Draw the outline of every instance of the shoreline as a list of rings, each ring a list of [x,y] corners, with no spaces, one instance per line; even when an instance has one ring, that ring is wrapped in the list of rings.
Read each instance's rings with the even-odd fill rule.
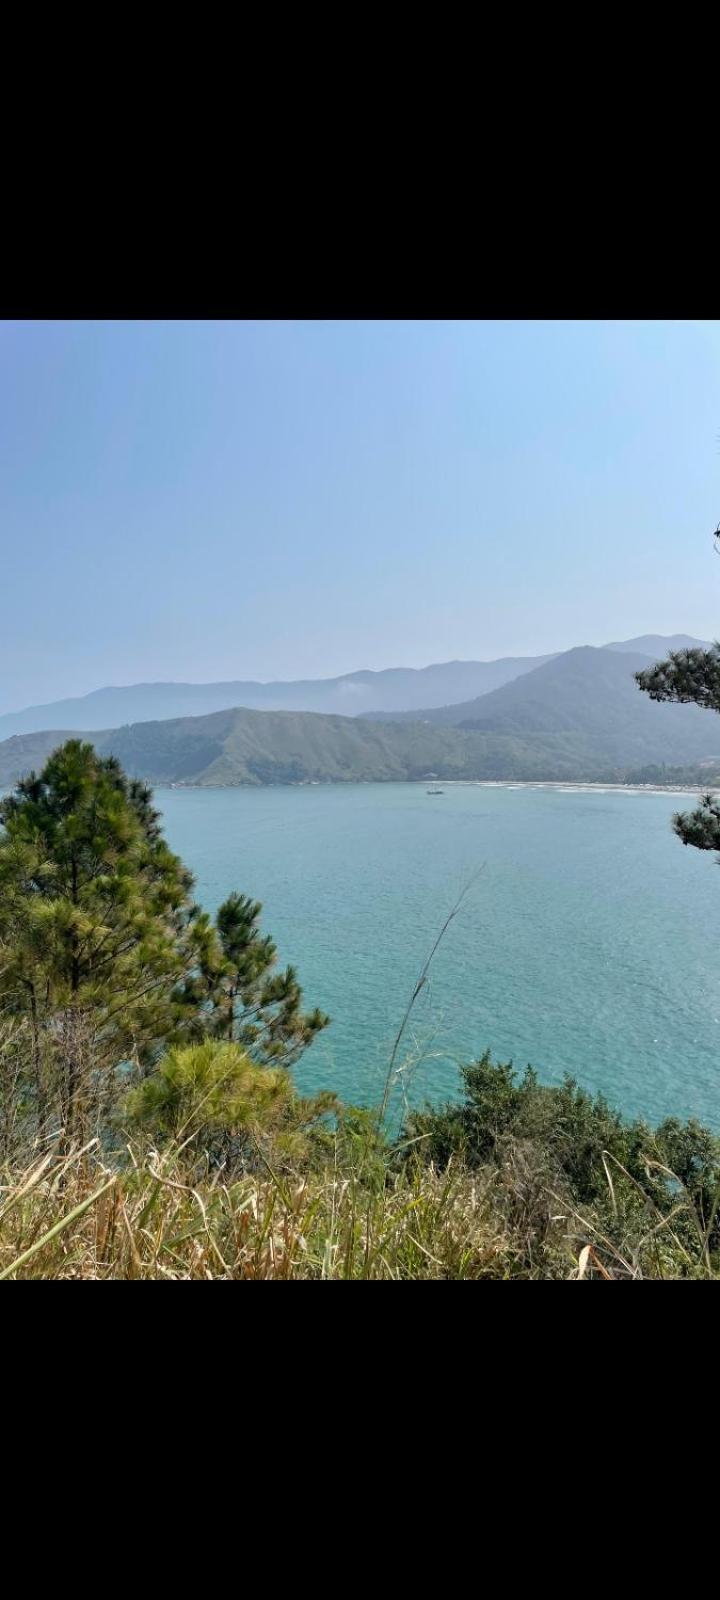
[[[698,785],[614,783],[610,781],[592,780],[508,780],[446,780],[448,785],[468,784],[472,786],[520,789],[550,789],[572,792],[582,791],[656,793],[703,794],[707,786]]]
[[[389,779],[347,779],[299,780],[286,782],[252,783],[247,782],[210,784],[186,782],[151,782],[154,790],[221,791],[320,787],[383,786],[396,783],[411,787],[422,787],[431,781],[446,788],[461,787],[476,787],[506,789],[553,790],[563,792],[619,792],[628,793],[697,795],[707,793],[713,785],[687,784],[634,784],[597,780],[565,779],[561,780],[523,779],[405,779],[393,778]]]

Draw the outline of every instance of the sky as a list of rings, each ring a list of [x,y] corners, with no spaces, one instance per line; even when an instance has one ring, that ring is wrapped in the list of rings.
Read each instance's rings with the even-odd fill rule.
[[[547,652],[651,632],[720,635],[720,566],[710,536],[720,517],[720,322],[37,322],[0,322],[0,712],[116,684],[156,680],[206,681],[330,676],[352,670]]]

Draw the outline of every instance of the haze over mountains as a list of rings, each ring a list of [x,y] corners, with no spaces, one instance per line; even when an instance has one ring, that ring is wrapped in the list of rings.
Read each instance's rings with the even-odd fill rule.
[[[612,642],[602,647],[608,650],[626,653],[638,653],[657,659],[661,659],[672,651],[695,648],[707,648],[710,643],[682,633],[669,636],[647,634],[623,641]]]
[[[513,681],[484,696],[453,706],[425,711],[423,725],[513,736],[522,739],[571,734],[583,736],[586,751],[611,766],[651,763],[688,764],[720,756],[720,722],[696,706],[658,704],[639,691],[633,674],[647,667],[653,656],[582,647],[558,655],[522,679]]]
[[[549,657],[533,668],[527,695],[497,700],[493,690],[455,704],[409,711],[376,713],[377,720],[420,720],[442,725],[479,728],[490,726],[488,718],[499,718],[498,726],[515,727],[519,715],[518,728],[555,731],[569,727],[586,726],[585,713],[592,719],[595,699],[604,725],[609,714],[602,709],[601,693],[612,696],[614,689],[625,689],[624,700],[635,711],[639,693],[632,675],[651,661],[663,658],[671,651],[696,647],[706,648],[705,642],[681,634],[666,637],[651,635],[599,648],[584,646]],[[612,658],[621,654],[626,665],[617,668]],[[542,720],[536,728],[536,715]],[[538,677],[541,668],[549,669]]]
[[[239,680],[215,683],[153,683],[101,688],[80,697],[69,698],[0,715],[0,740],[12,735],[52,729],[96,730],[130,723],[196,716],[242,706],[250,709],[314,711],[348,716],[415,711],[422,717],[430,709],[455,705],[483,695],[547,663],[553,656],[541,655],[484,661],[455,661],[430,665],[422,669],[391,668],[380,671],[359,671],[328,679],[264,683]],[[658,658],[670,651],[702,643],[685,635],[670,636],[646,635],[639,638],[605,646],[612,651],[635,651]]]
[[[416,669],[392,668],[381,671],[360,671],[328,679],[262,683],[247,680],[203,684],[161,683],[102,688],[79,698],[67,699],[0,716],[0,737],[54,728],[89,730],[132,722],[194,716],[241,706],[251,709],[316,711],[351,716],[366,712],[440,706],[484,693],[546,662],[549,656],[509,657],[494,661],[447,662]]]
[[[11,784],[21,774],[41,765],[51,750],[73,732],[89,734],[100,753],[116,755],[128,772],[156,783],[228,784],[440,778],[621,779],[629,770],[647,765],[689,766],[720,762],[720,720],[693,706],[658,704],[639,691],[633,674],[668,650],[701,643],[680,635],[668,640],[644,636],[651,652],[582,647],[527,665],[529,658],[514,658],[515,677],[459,704],[366,717],[235,707],[199,716],[143,721],[97,732],[75,724],[18,734],[0,743],[0,785]],[[505,663],[447,664],[452,667],[508,667]],[[375,678],[391,674],[355,675]]]

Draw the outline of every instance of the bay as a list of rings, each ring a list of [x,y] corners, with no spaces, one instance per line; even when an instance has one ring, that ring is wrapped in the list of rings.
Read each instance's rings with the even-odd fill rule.
[[[198,898],[212,911],[234,887],[263,901],[263,926],[277,941],[281,962],[296,965],[308,1005],[319,1005],[331,1014],[332,1025],[303,1057],[294,1072],[304,1092],[327,1086],[351,1103],[378,1103],[395,1035],[424,962],[460,891],[475,878],[439,947],[403,1038],[394,1105],[449,1097],[458,1091],[458,1066],[490,1048],[494,1057],[534,1066],[545,1082],[558,1082],[566,1071],[626,1112],[656,1121],[667,1115],[694,1116],[720,1127],[720,966],[718,962],[720,877],[711,856],[683,848],[669,827],[672,812],[692,806],[695,797],[666,792],[445,784],[442,795],[428,796],[425,784],[351,784],[247,789],[157,789],[168,840],[196,875]]]

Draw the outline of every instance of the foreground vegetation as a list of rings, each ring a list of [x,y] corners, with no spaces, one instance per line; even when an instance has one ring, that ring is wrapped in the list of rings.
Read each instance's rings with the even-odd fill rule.
[[[256,1105],[241,1127],[233,1112],[238,1148],[221,1159],[209,1149],[200,1115],[190,1136],[154,1143],[133,1132],[124,1147],[104,1152],[99,1138],[65,1155],[59,1136],[23,1168],[7,1166],[0,1191],[0,1278],[137,1279],[579,1279],[716,1278],[720,1273],[717,1201],[720,1190],[720,1142],[696,1124],[667,1123],[654,1133],[640,1124],[628,1124],[569,1083],[553,1090],[539,1086],[531,1074],[518,1083],[507,1065],[495,1066],[486,1058],[466,1071],[466,1098],[457,1105],[415,1115],[401,1137],[386,1139],[373,1113],[339,1110],[332,1126],[308,1128],[303,1114],[286,1116],[284,1129]]]
[[[656,1129],[626,1119],[571,1080],[551,1087],[486,1055],[463,1070],[460,1097],[446,1105],[408,1112],[399,1130],[387,1118],[408,1010],[395,1043],[383,1103],[377,1111],[341,1106],[331,1091],[305,1098],[294,1088],[291,1066],[329,1020],[318,1010],[306,1011],[294,969],[277,970],[275,946],[260,929],[260,905],[232,893],[212,920],[194,901],[191,876],[163,839],[149,791],[88,745],[72,740],[0,805],[0,1278],[528,1278],[712,1278],[720,1274],[720,1139],[697,1123],[668,1120]]]

